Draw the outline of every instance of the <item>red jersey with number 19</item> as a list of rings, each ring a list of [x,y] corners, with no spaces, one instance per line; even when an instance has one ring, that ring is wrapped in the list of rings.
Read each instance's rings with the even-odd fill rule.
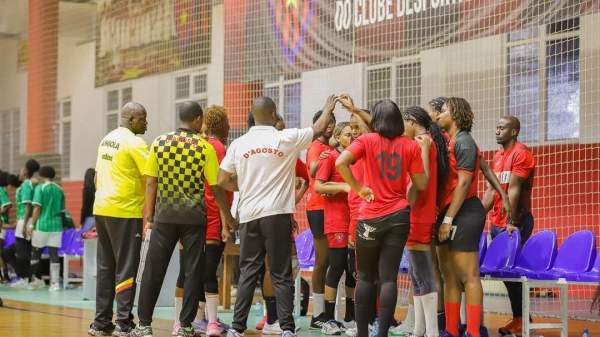
[[[350,211],[348,203],[348,194],[344,192],[328,197],[324,198],[324,234],[335,233],[347,233],[349,228],[350,218]],[[339,174],[335,166],[335,162],[340,155],[339,151],[336,149],[332,151],[328,157],[320,161],[315,180],[319,180],[325,182],[345,182]]]
[[[359,212],[359,218],[363,220],[378,218],[388,215],[408,207],[409,203],[406,196],[408,186],[407,181],[409,174],[424,173],[424,169],[420,150],[416,142],[405,137],[400,136],[390,140],[375,133],[371,133],[360,136],[346,150],[352,153],[356,161],[364,158],[364,186],[368,187],[373,191],[374,201],[363,203]]]

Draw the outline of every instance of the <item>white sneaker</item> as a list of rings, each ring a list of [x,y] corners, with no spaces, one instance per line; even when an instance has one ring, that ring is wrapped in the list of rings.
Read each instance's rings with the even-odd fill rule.
[[[356,329],[356,323],[354,320],[349,322],[343,321],[342,319],[341,323],[341,327],[340,328],[342,332],[344,332],[350,329]]]
[[[50,286],[49,291],[53,292],[60,291],[61,289],[60,284],[57,282],[50,284]]]
[[[397,335],[406,335],[413,332],[414,330],[414,324],[410,324],[403,322],[403,323],[392,329],[390,329],[390,333],[392,336]]]
[[[283,331],[280,326],[279,321],[277,321],[273,324],[268,324],[268,322],[266,322],[262,330],[262,334],[265,335],[282,335]]]
[[[358,332],[357,329],[357,327],[352,327],[354,328],[350,328],[345,331],[345,335],[349,337],[356,337]]]
[[[322,334],[331,335],[341,335],[341,330],[338,324],[335,320],[331,320],[323,324],[321,331]]]
[[[28,284],[27,289],[31,290],[44,288],[46,285],[44,281],[40,279],[34,277],[34,280]]]
[[[22,278],[10,285],[11,288],[16,289],[27,289],[29,284],[27,280],[23,278]]]

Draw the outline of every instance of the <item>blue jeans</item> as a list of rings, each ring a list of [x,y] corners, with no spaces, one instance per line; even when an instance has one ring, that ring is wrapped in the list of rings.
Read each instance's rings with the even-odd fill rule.
[[[518,318],[522,317],[522,283],[518,282],[504,282],[507,289],[508,296],[510,301],[513,314],[513,318]],[[530,212],[522,217],[519,226],[521,237],[521,245],[523,245],[530,237],[532,233],[534,225],[534,218]],[[490,228],[492,240],[507,229],[504,227],[499,227],[493,224],[492,224]]]

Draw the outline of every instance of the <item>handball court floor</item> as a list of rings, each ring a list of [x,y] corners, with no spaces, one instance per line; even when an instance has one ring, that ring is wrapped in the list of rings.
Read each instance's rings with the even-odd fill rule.
[[[82,337],[87,336],[87,330],[94,317],[94,301],[82,301],[82,291],[77,289],[51,293],[46,289],[30,291],[24,290],[14,290],[4,286],[0,286],[0,295],[4,302],[4,307],[0,308],[0,336],[23,337],[27,336],[60,337]],[[159,337],[166,337],[171,336],[172,323],[174,308],[167,307],[165,308],[157,308],[153,324],[154,336]],[[600,336],[600,323],[595,322],[570,320],[569,325],[569,336],[580,336],[583,329],[589,329],[591,336]],[[497,331],[499,327],[503,326],[509,317],[505,315],[487,313],[485,317],[485,323],[490,332],[490,336],[498,336]],[[300,318],[299,322],[301,329],[298,336],[321,336],[320,331],[308,331],[310,316]],[[560,336],[559,330],[540,330],[534,335],[549,337]],[[232,311],[220,311],[220,318],[225,322],[230,323],[232,318]],[[402,318],[405,314],[405,308],[398,308],[396,318]],[[246,331],[247,336],[260,336],[260,332],[252,331]],[[249,326],[253,326],[254,316],[249,316]],[[536,322],[549,321],[541,318],[534,318]]]

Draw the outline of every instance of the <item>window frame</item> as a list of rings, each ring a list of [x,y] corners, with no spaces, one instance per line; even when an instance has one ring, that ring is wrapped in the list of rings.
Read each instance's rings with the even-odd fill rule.
[[[2,165],[2,169],[8,172],[18,173],[19,167],[19,157],[21,150],[20,146],[22,141],[20,140],[21,134],[21,125],[20,121],[21,117],[21,108],[11,108],[0,111],[0,115],[2,116],[5,114],[9,115],[10,125],[10,131],[11,129],[9,140],[10,143],[8,147],[3,142],[3,140],[0,140],[2,147],[2,151],[7,148],[8,148],[8,152],[9,162],[7,166],[3,161]],[[3,151],[0,157],[0,161],[4,155]],[[15,147],[19,147],[15,152]],[[5,130],[0,129],[1,133]]]
[[[412,56],[400,57],[394,57],[389,62],[367,65],[364,69],[364,74],[365,78],[364,87],[363,102],[369,105],[369,72],[375,70],[390,69],[390,85],[388,97],[398,104],[398,99],[397,95],[398,89],[397,81],[398,73],[398,66],[414,65],[418,65],[420,72],[419,76],[422,78],[422,64],[420,55],[410,55]],[[419,96],[417,100],[420,104],[422,100],[422,94],[420,89],[419,92]],[[373,106],[368,106],[367,109],[371,109]],[[421,90],[422,88],[422,81],[421,83]]]
[[[178,105],[187,101],[193,100],[200,104],[202,109],[207,109],[209,102],[208,90],[209,84],[208,68],[200,68],[202,69],[189,70],[173,73],[171,82],[172,98],[173,120],[174,128],[179,127],[179,116]],[[184,98],[177,98],[177,79],[178,79],[183,77],[188,77],[189,81],[188,96]],[[195,85],[194,80],[196,76],[205,76],[206,80],[206,86],[205,91],[198,93],[194,93]],[[205,99],[205,106],[199,102],[197,102]]]
[[[56,135],[56,151],[61,157],[61,179],[65,180],[69,180],[71,171],[71,165],[72,141],[71,143],[72,135],[72,118],[73,112],[72,105],[72,101],[71,97],[66,97],[57,101],[57,114],[55,123],[56,127],[55,129]],[[62,158],[65,154],[63,153],[65,145],[65,123],[70,123],[69,137],[67,146],[69,147],[69,154],[68,158]],[[70,111],[69,116],[65,117],[64,114],[64,105],[68,103],[70,106]],[[65,174],[65,166],[64,168],[65,161],[68,166],[67,174]]]
[[[106,134],[107,134],[115,129],[108,130],[108,117],[116,115],[117,119],[117,124],[116,128],[118,128],[120,123],[119,122],[121,115],[121,109],[125,103],[123,99],[123,91],[129,89],[131,90],[131,101],[133,101],[133,89],[131,84],[125,84],[127,85],[111,86],[106,88],[104,98],[104,129]],[[108,98],[109,92],[117,91],[118,95],[117,97],[118,105],[117,109],[109,109],[108,104]]]
[[[508,115],[509,103],[509,48],[517,46],[531,44],[538,44],[538,89],[539,113],[537,121],[538,126],[538,137],[536,141],[527,141],[528,146],[554,145],[563,144],[572,144],[579,143],[581,138],[581,121],[579,126],[580,132],[578,138],[569,138],[553,140],[547,140],[548,128],[547,117],[548,119],[548,110],[547,65],[547,56],[546,49],[550,41],[555,41],[578,38],[581,46],[581,40],[580,27],[575,30],[568,31],[552,34],[547,34],[548,24],[537,27],[537,37],[528,38],[514,41],[509,41],[511,34],[507,32],[503,47],[505,54],[504,60],[505,78],[505,89],[504,112]],[[581,120],[581,104],[580,106],[580,122]],[[581,63],[581,54],[579,60]]]
[[[301,77],[287,78],[283,75],[280,75],[276,81],[271,81],[267,83],[263,87],[263,95],[266,95],[266,91],[270,89],[278,89],[278,97],[276,102],[275,100],[275,104],[277,108],[277,113],[284,118],[284,122],[286,122],[286,126],[289,126],[289,121],[285,120],[286,111],[285,110],[285,88],[287,85],[300,84],[300,87],[302,82]],[[298,128],[302,127],[301,123],[302,113],[297,117],[300,124]],[[300,111],[302,111],[302,107],[300,107]],[[269,98],[273,99],[272,97]]]

